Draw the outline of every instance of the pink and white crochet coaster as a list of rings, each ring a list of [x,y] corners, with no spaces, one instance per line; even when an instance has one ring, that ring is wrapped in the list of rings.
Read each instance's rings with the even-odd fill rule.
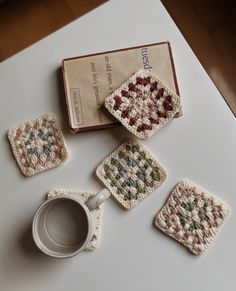
[[[171,193],[170,196],[165,205],[155,218],[155,225],[167,235],[173,238],[188,248],[193,253],[197,255],[202,254],[209,246],[223,223],[230,213],[229,207],[223,202],[199,187],[185,180],[183,180],[177,184]]]
[[[90,212],[94,220],[95,226],[95,231],[93,235],[91,240],[85,249],[87,251],[92,251],[96,249],[100,244],[101,239],[102,223],[102,205],[100,205]],[[58,190],[53,190],[49,191],[47,195],[47,199],[49,199],[59,195],[79,196],[84,202],[87,201],[90,196],[94,196],[96,194],[94,193],[86,192],[82,192],[67,190],[60,190],[56,189]]]
[[[96,173],[98,177],[110,191],[115,198],[120,202],[122,206],[128,209],[134,208],[136,206],[145,198],[156,189],[165,181],[167,174],[165,170],[157,161],[143,146],[143,145],[135,140],[129,140],[120,146],[105,159],[97,168]]]
[[[21,123],[15,127],[8,129],[8,137],[16,160],[22,172],[26,176],[30,176],[45,170],[61,165],[61,163],[67,159],[68,153],[63,135],[55,117],[52,113],[47,113],[40,117],[33,120]]]
[[[171,120],[180,109],[180,97],[172,92],[157,76],[147,70],[140,70],[132,76],[108,97],[105,99],[105,106],[109,111],[113,115],[131,132],[140,139],[146,139],[153,135],[157,131]]]

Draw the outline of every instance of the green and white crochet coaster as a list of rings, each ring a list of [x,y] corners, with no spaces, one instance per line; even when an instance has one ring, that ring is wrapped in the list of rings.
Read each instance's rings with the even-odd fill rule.
[[[135,140],[129,140],[120,146],[101,163],[96,170],[96,174],[98,177],[110,191],[115,198],[127,209],[135,208],[139,203],[163,183],[166,178],[167,174],[165,170],[144,147],[143,145]]]
[[[68,157],[68,153],[63,135],[55,117],[53,113],[47,113],[40,117],[33,120],[21,123],[15,127],[8,129],[8,137],[16,160],[22,172],[26,176],[30,176],[45,170],[61,165]]]
[[[209,246],[213,240],[219,229],[228,216],[230,212],[228,205],[199,187],[186,180],[183,180],[176,185],[166,203],[162,209],[157,215],[155,221],[155,225],[167,235],[178,241],[189,249],[193,253],[197,255],[202,254]]]
[[[87,251],[92,251],[96,249],[100,245],[102,226],[102,205],[98,205],[96,209],[92,210],[91,209],[91,213],[95,222],[95,232],[93,235],[91,240],[88,245],[85,249]],[[49,199],[59,195],[79,196],[84,202],[87,201],[90,196],[94,196],[95,194],[96,193],[85,192],[81,192],[70,190],[61,190],[55,189],[57,190],[52,190],[47,193],[47,199]]]

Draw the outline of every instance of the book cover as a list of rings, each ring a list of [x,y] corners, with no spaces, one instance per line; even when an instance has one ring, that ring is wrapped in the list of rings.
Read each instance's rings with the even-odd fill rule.
[[[133,74],[140,69],[146,69],[157,75],[173,92],[179,95],[179,92],[173,59],[170,42],[164,42],[111,51],[64,59],[62,65],[65,91],[69,122],[72,132],[78,132],[113,127],[119,124],[109,113],[103,106],[105,98],[107,97]],[[174,116],[178,117],[182,115],[182,110]]]

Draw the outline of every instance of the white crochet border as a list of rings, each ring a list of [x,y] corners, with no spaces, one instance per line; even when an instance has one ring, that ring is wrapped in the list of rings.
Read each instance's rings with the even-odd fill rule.
[[[172,238],[180,243],[189,249],[193,254],[198,255],[199,255],[205,252],[206,250],[211,244],[214,238],[219,231],[219,230],[231,212],[229,206],[224,202],[217,197],[212,194],[211,194],[202,188],[195,184],[185,179],[177,183],[173,190],[171,192],[165,204],[157,215],[156,214],[155,223],[156,227],[159,229],[168,236]],[[175,192],[177,191],[180,186],[184,188],[194,187],[197,192],[205,193],[204,194],[204,196],[209,198],[213,200],[215,204],[221,205],[224,210],[224,218],[222,222],[218,227],[215,234],[209,240],[208,244],[206,244],[203,250],[198,252],[194,250],[193,250],[192,246],[190,246],[186,243],[180,239],[177,238],[176,235],[173,235],[167,232],[162,226],[160,222],[162,221],[162,212],[164,211]]]
[[[10,142],[13,153],[18,164],[22,172],[25,176],[31,176],[33,175],[60,165],[69,158],[69,154],[61,128],[59,127],[56,116],[52,113],[46,113],[39,117],[31,120],[29,121],[19,123],[18,125],[9,129],[8,130],[7,135]],[[37,170],[28,172],[28,167],[25,167],[23,163],[19,153],[16,147],[14,139],[16,130],[21,127],[23,131],[27,123],[33,124],[38,121],[42,120],[44,118],[53,119],[58,130],[63,146],[63,156],[64,158],[59,161],[53,163],[52,162],[50,166],[44,167],[38,167]]]
[[[181,106],[180,101],[180,97],[174,93],[155,75],[147,70],[145,70],[141,69],[134,74],[108,97],[105,100],[105,106],[111,114],[117,118],[122,124],[124,126],[132,133],[137,137],[141,139],[146,139],[153,135],[153,134],[166,124],[172,119],[174,118],[175,114],[179,111]],[[127,90],[128,84],[131,82],[135,82],[137,77],[150,77],[154,79],[172,98],[174,100],[173,105],[173,109],[170,114],[169,112],[169,117],[166,119],[161,119],[159,124],[154,128],[145,132],[137,132],[137,128],[138,127],[129,125],[126,118],[122,118],[119,110],[116,111],[110,106],[109,101],[110,101],[117,95],[121,95],[121,91],[123,90]]]
[[[143,145],[139,142],[133,139],[129,139],[121,145],[106,158],[102,162],[97,168],[96,171],[96,175],[110,191],[115,198],[120,202],[123,207],[127,209],[131,209],[135,207],[140,202],[146,198],[149,195],[156,189],[160,187],[161,185],[165,180],[167,176],[167,172],[157,161]],[[142,194],[144,195],[139,195],[138,199],[134,201],[125,201],[116,191],[116,187],[111,187],[110,184],[107,179],[105,179],[103,175],[102,170],[104,168],[104,164],[106,163],[110,164],[110,162],[111,158],[117,156],[118,152],[126,146],[124,145],[131,145],[129,144],[135,145],[133,144],[138,144],[142,150],[146,153],[148,159],[152,159],[155,164],[159,169],[160,177],[160,181],[156,183],[156,185],[146,193]]]

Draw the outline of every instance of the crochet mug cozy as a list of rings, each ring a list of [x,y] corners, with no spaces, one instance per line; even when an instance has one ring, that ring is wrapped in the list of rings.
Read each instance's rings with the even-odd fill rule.
[[[120,146],[99,165],[96,171],[98,177],[110,191],[113,195],[126,209],[130,209],[134,207],[163,183],[166,178],[167,174],[165,170],[140,143],[134,140],[129,140]]]
[[[109,111],[113,115],[131,132],[140,139],[146,139],[153,135],[158,130],[170,121],[180,109],[180,97],[172,92],[163,82],[158,79],[158,77],[147,70],[140,70],[132,76],[108,97],[105,99],[105,106]]]
[[[185,180],[178,183],[171,193],[170,196],[165,205],[155,218],[155,225],[167,235],[173,238],[188,248],[193,253],[197,255],[202,254],[209,246],[221,226],[230,213],[230,209],[226,204],[197,186]]]
[[[26,176],[30,176],[50,168],[61,165],[61,163],[67,159],[68,153],[62,132],[57,123],[56,117],[51,113],[47,113],[40,117],[33,120],[21,123],[15,127],[8,129],[8,137],[16,160],[22,172]]]

